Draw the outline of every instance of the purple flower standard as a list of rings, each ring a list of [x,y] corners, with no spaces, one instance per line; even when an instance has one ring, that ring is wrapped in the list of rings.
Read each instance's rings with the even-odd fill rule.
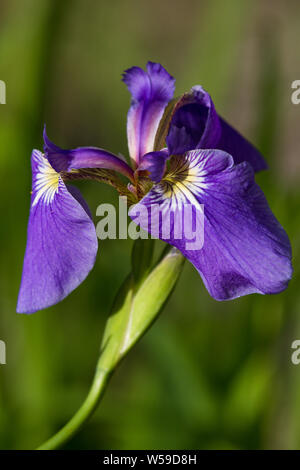
[[[129,215],[152,234],[150,216],[136,218],[136,214],[144,208],[159,207],[163,215],[172,213],[175,221],[183,206],[189,205],[194,209],[204,205],[204,244],[201,249],[188,250],[185,239],[176,239],[173,231],[166,237],[163,230],[164,216],[159,219],[158,233],[160,238],[179,249],[199,272],[210,295],[218,300],[227,300],[252,293],[273,294],[285,290],[292,275],[290,242],[287,235],[272,213],[263,193],[254,181],[254,172],[267,168],[264,159],[252,145],[218,115],[210,96],[202,87],[196,86],[177,100],[173,100],[175,80],[160,64],[148,62],[146,71],[136,66],[125,72],[123,78],[132,96],[127,122],[128,144],[132,167],[116,156],[104,150],[91,147],[63,150],[51,143],[45,134],[45,154],[35,151],[32,155],[33,183],[27,245],[17,311],[23,313],[31,313],[60,301],[82,282],[94,265],[97,248],[95,229],[88,209],[77,190],[64,183],[77,177],[110,180],[121,194],[131,194]],[[128,177],[129,183],[126,190],[116,178],[116,172]]]

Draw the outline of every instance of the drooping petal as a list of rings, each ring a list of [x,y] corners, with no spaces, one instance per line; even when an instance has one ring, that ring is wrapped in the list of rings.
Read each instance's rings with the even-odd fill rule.
[[[32,313],[52,305],[62,300],[84,280],[94,265],[98,246],[96,232],[87,205],[83,200],[77,188],[67,187],[40,151],[34,150],[32,154],[32,192],[30,213],[28,225],[27,242],[17,308],[17,313]]]
[[[166,161],[169,157],[169,153],[167,149],[163,149],[163,150],[146,154],[142,158],[140,164],[137,169],[137,171],[148,171],[150,179],[155,182],[159,182],[162,178],[165,172],[166,168]]]
[[[263,193],[254,180],[254,173],[251,165],[245,162],[235,166],[231,155],[219,150],[195,150],[188,153],[184,159],[179,157],[175,159],[169,174],[158,184],[136,205],[131,207],[130,214],[133,219],[138,221],[144,230],[157,234],[157,227],[150,225],[152,214],[151,210],[155,204],[163,214],[159,221],[159,237],[179,249],[196,268],[200,274],[211,296],[218,300],[227,300],[252,293],[271,294],[280,292],[286,288],[292,274],[290,242],[287,235],[271,211]],[[176,214],[185,205],[191,205],[196,209],[204,206],[204,244],[201,249],[187,247],[191,240],[186,237],[186,228],[190,234],[195,232],[195,242],[197,237],[197,224],[190,218],[188,222],[180,215],[177,225],[184,221],[180,240],[173,235],[177,227],[173,225],[170,237],[164,237],[162,232],[167,233],[164,224],[168,223],[167,213],[175,213],[172,220],[176,220]],[[198,231],[203,228],[200,221]],[[142,218],[139,214],[145,214]]]
[[[73,169],[88,168],[97,168],[113,170],[118,172],[124,175],[132,181],[133,179],[133,171],[125,161],[113,154],[105,150],[94,147],[80,147],[75,149],[69,150],[62,149],[51,142],[46,133],[44,128],[44,148],[45,154],[53,168],[58,172],[65,171],[69,171]]]
[[[267,164],[260,152],[246,139],[237,131],[224,120],[225,119],[220,118],[220,121],[222,130],[220,139],[218,143],[217,148],[225,151],[229,153],[234,156],[234,160],[236,164],[245,161],[249,162],[253,168],[255,172],[258,172],[267,169]]]
[[[226,151],[232,155],[236,164],[245,161],[249,162],[255,171],[259,171],[267,168],[266,162],[258,150],[240,134],[226,122],[218,116],[211,98],[209,94],[200,86],[194,86],[189,94],[184,95],[178,105],[171,122],[168,135],[166,139],[169,150],[171,154],[181,154],[191,150],[198,149],[214,148]]]
[[[175,86],[175,80],[160,64],[149,62],[147,64],[146,71],[138,67],[133,67],[127,70],[123,75],[123,80],[127,86],[132,96],[131,106],[128,112],[127,121],[127,132],[129,152],[132,160],[138,165],[140,158],[145,154],[154,150],[154,142],[157,129],[165,108],[168,103],[173,97]]]

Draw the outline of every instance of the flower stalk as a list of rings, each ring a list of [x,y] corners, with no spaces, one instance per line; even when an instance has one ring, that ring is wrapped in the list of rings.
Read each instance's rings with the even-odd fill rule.
[[[153,257],[154,241],[138,239],[134,244],[132,256],[132,271],[119,290],[105,328],[99,357],[92,385],[85,401],[70,421],[56,434],[37,449],[40,450],[50,450],[61,448],[78,432],[91,416],[96,409],[103,395],[110,378],[118,365],[136,343],[145,333],[158,316],[173,290],[182,270],[184,258],[179,251],[168,246],[155,266],[151,270],[151,265]]]
[[[37,450],[52,450],[60,448],[66,444],[73,436],[77,434],[96,409],[102,397],[111,374],[101,368],[100,364],[97,365],[93,381],[89,392],[83,404],[72,418],[63,428],[47,441],[37,448]]]

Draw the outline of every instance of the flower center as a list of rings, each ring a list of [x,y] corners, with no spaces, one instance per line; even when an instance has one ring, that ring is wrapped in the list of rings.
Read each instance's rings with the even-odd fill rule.
[[[166,198],[173,198],[177,199],[177,202],[186,203],[187,201],[193,204],[198,204],[195,197],[200,195],[205,189],[204,175],[201,174],[201,170],[197,164],[197,162],[183,156],[175,156],[171,158],[169,171],[165,175],[160,184],[162,190]]]

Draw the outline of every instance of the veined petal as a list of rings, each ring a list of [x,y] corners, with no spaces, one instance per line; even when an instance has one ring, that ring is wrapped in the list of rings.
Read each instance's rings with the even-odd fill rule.
[[[84,280],[92,268],[94,264],[98,246],[95,228],[85,202],[76,188],[66,186],[41,152],[34,150],[32,154],[32,194],[27,236],[27,242],[17,308],[17,313],[32,313],[52,305],[62,300]]]
[[[69,171],[73,169],[90,168],[97,168],[113,170],[119,172],[131,180],[133,180],[133,171],[125,161],[113,154],[105,150],[94,147],[80,147],[75,149],[69,150],[62,149],[51,142],[46,133],[44,128],[44,151],[52,167],[58,172],[65,171]]]
[[[229,153],[234,156],[234,160],[236,164],[241,162],[246,161],[251,164],[255,172],[259,172],[268,168],[267,164],[260,152],[245,138],[236,130],[225,121],[224,119],[220,118],[221,128],[222,130],[220,139],[216,147]]]
[[[221,134],[221,128],[219,119],[212,100],[209,94],[200,86],[194,86],[189,93],[185,94],[176,106],[176,110],[171,121],[168,135],[166,141],[171,154],[181,154],[193,149],[202,148],[216,148],[216,145],[220,138]]]
[[[178,103],[170,125],[168,135],[166,139],[169,150],[171,154],[181,154],[194,149],[200,149],[213,148],[223,150],[232,155],[235,163],[240,163],[244,161],[248,161],[256,172],[267,168],[266,162],[258,150],[240,134],[217,114],[212,100],[209,94],[200,86],[196,86],[191,89],[191,92],[183,96]]]
[[[280,292],[286,288],[292,275],[290,242],[287,235],[271,211],[261,189],[255,184],[253,168],[246,161],[235,166],[231,155],[219,150],[195,150],[187,153],[184,159],[179,157],[174,162],[173,170],[159,184],[155,185],[139,203],[131,208],[130,214],[146,214],[143,218],[139,216],[138,221],[144,230],[153,231],[153,227],[149,224],[150,210],[153,205],[157,205],[163,213],[159,223],[159,237],[179,249],[196,268],[200,274],[211,296],[218,300],[227,300],[252,293],[271,294]],[[184,228],[181,239],[176,239],[172,231],[170,238],[162,236],[166,215],[171,211],[175,212],[185,204],[191,204],[195,207],[204,205],[204,243],[201,249],[187,249],[187,241]],[[144,209],[148,209],[147,215]]]
[[[127,121],[127,132],[129,152],[132,160],[138,165],[141,157],[145,154],[154,150],[154,142],[157,129],[165,108],[168,103],[173,97],[175,86],[175,80],[160,64],[149,62],[147,64],[146,71],[138,67],[133,67],[124,72],[123,80],[127,86],[132,96],[131,106],[128,112]]]
[[[140,164],[137,169],[137,171],[148,171],[150,179],[155,182],[160,182],[165,172],[166,168],[166,162],[169,157],[169,153],[167,149],[163,149],[163,150],[146,154],[142,158]]]

